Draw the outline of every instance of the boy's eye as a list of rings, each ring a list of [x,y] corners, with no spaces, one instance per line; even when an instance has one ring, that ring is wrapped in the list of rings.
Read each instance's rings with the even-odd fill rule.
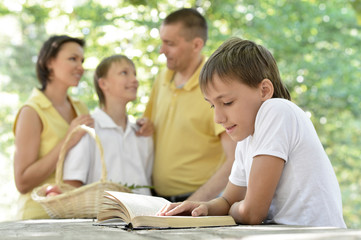
[[[232,101],[231,102],[227,102],[223,104],[226,106],[228,106],[232,104],[234,102]]]
[[[122,71],[121,70],[120,75],[127,75],[127,71]]]

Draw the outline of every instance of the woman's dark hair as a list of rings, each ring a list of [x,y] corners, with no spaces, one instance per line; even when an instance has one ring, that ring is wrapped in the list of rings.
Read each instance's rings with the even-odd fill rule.
[[[40,90],[43,91],[45,90],[50,79],[49,80],[50,71],[47,66],[50,60],[56,57],[60,49],[63,44],[69,42],[73,42],[77,43],[82,47],[86,46],[85,45],[85,41],[83,39],[75,38],[64,35],[60,35],[56,36],[51,36],[43,45],[39,53],[36,65],[36,71],[38,79],[41,84],[41,86]]]

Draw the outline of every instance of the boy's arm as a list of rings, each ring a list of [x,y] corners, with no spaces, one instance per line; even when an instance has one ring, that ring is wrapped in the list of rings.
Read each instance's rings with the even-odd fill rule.
[[[161,216],[182,215],[203,216],[228,215],[230,208],[234,202],[241,201],[244,197],[246,193],[247,189],[246,187],[241,187],[234,185],[229,181],[226,188],[222,196],[207,202],[202,202],[188,201],[176,203],[172,203],[168,204],[161,209],[157,214],[157,215]]]
[[[230,174],[234,160],[235,149],[237,143],[232,140],[226,132],[222,132],[220,136],[224,152],[226,156],[226,160],[223,164],[209,180],[194,193],[186,200],[195,201],[208,201],[215,198],[220,195],[220,193],[224,190],[226,185],[228,181],[228,178]]]
[[[236,202],[238,202],[244,199],[248,188],[244,187],[236,186],[229,181],[224,192],[221,197],[219,197],[211,201],[210,200],[210,205],[208,207],[208,215],[225,215],[229,214],[230,207]],[[226,206],[226,208],[223,207]]]
[[[261,224],[262,222],[267,216],[273,197],[284,167],[285,161],[277,157],[266,155],[259,155],[254,158],[250,174],[248,188],[244,200],[233,204],[229,212],[233,217],[237,223],[248,224]]]

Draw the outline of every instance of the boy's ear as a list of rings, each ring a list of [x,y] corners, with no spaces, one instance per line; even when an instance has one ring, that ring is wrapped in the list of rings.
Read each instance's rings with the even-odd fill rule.
[[[106,89],[107,85],[105,80],[103,79],[105,78],[101,78],[98,80],[98,84],[100,88],[100,89],[104,91]]]
[[[271,98],[272,98],[274,92],[274,88],[272,82],[268,79],[263,79],[261,83],[260,84],[261,91],[262,97],[262,101],[265,101]]]

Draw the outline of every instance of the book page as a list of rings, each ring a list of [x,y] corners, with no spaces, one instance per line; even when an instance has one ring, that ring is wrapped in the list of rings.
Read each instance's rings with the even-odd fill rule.
[[[132,193],[119,192],[113,191],[107,191],[105,192],[112,196],[116,199],[119,200],[119,204],[123,204],[128,210],[130,217],[133,218],[136,216],[153,216],[164,206],[170,202],[164,198],[151,196]]]
[[[168,228],[179,228],[202,227],[206,227],[227,226],[231,226],[236,225],[235,221],[231,216],[227,215],[228,216],[201,216],[197,217],[187,216],[139,216],[135,217],[132,221],[132,225],[134,228],[145,227]]]
[[[130,220],[128,215],[123,212],[120,208],[116,208],[110,207],[106,209],[104,209],[99,211],[97,215],[98,222],[106,222],[110,221],[117,222],[123,222],[130,223],[131,220]]]

